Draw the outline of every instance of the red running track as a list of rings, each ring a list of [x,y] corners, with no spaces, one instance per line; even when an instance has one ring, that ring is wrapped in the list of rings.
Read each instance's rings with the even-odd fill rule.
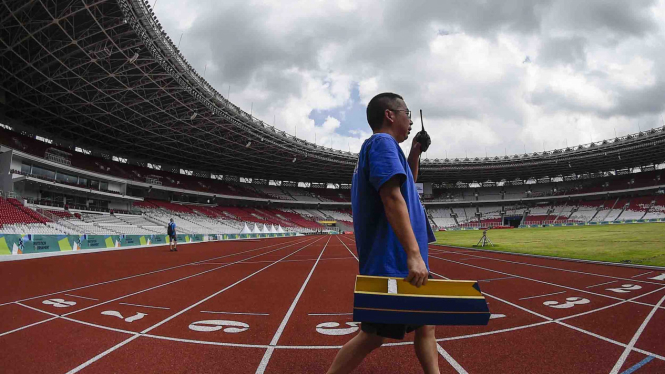
[[[272,239],[248,242],[215,242],[184,246],[176,253],[160,247],[54,257],[0,263],[0,271],[5,282],[0,299],[0,344],[4,349],[0,364],[3,373],[324,373],[340,347],[358,331],[351,317],[354,279],[358,269],[355,246],[352,236],[322,236]],[[665,373],[665,271],[547,259],[431,245],[429,263],[436,277],[479,280],[493,315],[489,325],[477,327],[437,327],[441,372],[446,373]],[[412,335],[403,341],[391,341],[370,355],[355,372],[362,373],[409,373],[421,371],[412,346]]]

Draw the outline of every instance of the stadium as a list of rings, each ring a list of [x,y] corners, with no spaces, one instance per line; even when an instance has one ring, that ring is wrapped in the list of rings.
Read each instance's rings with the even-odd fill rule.
[[[358,263],[351,206],[351,178],[359,155],[308,142],[255,118],[220,94],[192,67],[165,32],[148,2],[139,0],[96,1],[5,1],[0,8],[0,266],[6,282],[0,301],[0,337],[8,352],[1,360],[4,372],[142,372],[215,372],[246,373],[325,372],[338,350],[359,328],[352,318],[354,284]],[[439,241],[430,247],[431,274],[441,279],[477,280],[492,312],[488,326],[437,326],[437,338],[441,372],[473,373],[522,372],[624,372],[653,373],[665,371],[665,305],[665,268],[663,226],[665,213],[665,126],[600,141],[542,152],[468,158],[422,159],[419,180],[427,218]],[[408,340],[390,342],[369,357],[356,372],[410,372],[419,365]],[[601,248],[625,239],[633,253],[585,253],[576,241],[592,240]],[[168,255],[166,227],[172,217],[178,226],[179,257]],[[497,247],[472,248],[487,228]],[[576,239],[565,243],[573,252],[560,251],[568,233],[575,229]],[[522,234],[524,247],[509,243]],[[533,242],[547,236],[547,244]]]

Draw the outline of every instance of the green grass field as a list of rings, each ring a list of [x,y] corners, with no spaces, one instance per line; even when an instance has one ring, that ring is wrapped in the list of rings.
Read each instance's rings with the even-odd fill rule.
[[[532,228],[497,230],[488,230],[488,237],[494,242],[494,247],[485,247],[484,249],[493,249],[501,251],[580,259],[659,266],[665,266],[665,224],[659,223],[649,224],[630,224],[598,226]],[[482,231],[441,231],[436,233],[437,244],[466,247],[472,247],[477,244],[482,235]]]

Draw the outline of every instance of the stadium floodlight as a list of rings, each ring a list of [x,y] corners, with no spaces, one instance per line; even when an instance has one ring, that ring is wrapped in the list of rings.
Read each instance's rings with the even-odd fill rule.
[[[247,149],[248,148],[250,147],[252,142],[250,140],[246,145]]]
[[[197,112],[195,112],[191,115],[190,120],[194,120],[197,116],[198,115]]]
[[[139,55],[140,54],[136,53],[129,59],[129,63],[132,64],[137,61],[137,60],[139,56]]]

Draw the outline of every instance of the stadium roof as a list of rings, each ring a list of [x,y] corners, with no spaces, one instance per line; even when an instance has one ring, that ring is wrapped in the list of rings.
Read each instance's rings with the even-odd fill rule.
[[[349,183],[357,158],[356,154],[315,145],[287,134],[253,117],[225,99],[192,69],[163,30],[147,3],[141,0],[49,1],[4,0],[0,9],[0,111],[45,136],[132,160],[167,165],[190,170],[253,178],[313,182]],[[658,129],[632,136],[573,148],[534,154],[479,159],[425,160],[421,167],[422,182],[479,182],[563,176],[661,163],[665,161],[665,131]]]

